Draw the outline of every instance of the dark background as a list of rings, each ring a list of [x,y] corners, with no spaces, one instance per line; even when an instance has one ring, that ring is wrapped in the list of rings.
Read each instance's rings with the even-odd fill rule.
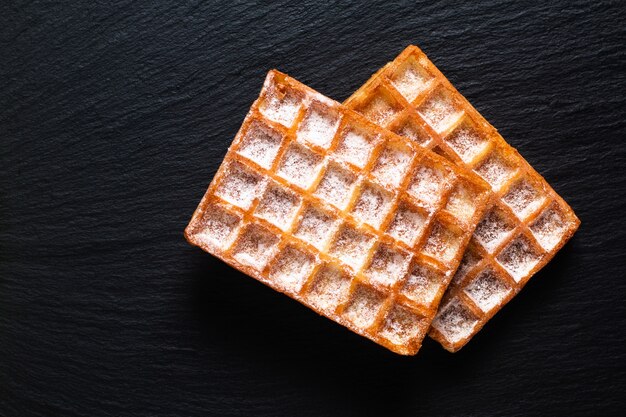
[[[347,4],[306,1],[257,5],[237,2],[80,2],[2,1],[0,8],[0,416],[397,416],[624,415],[626,370],[624,223],[626,180],[626,4],[619,1],[479,2],[429,2],[407,5],[387,1]],[[450,355],[429,339],[416,357],[400,357],[346,330],[186,244],[182,232],[262,84],[267,69],[278,68],[337,100],[344,100],[374,72],[412,42],[420,46],[451,81],[572,206],[582,220],[582,228],[554,260],[462,351]]]

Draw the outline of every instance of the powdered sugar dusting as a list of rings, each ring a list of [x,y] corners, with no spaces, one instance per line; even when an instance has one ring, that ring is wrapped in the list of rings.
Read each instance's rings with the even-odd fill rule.
[[[305,147],[292,143],[283,156],[278,169],[277,174],[281,177],[306,190],[316,177],[321,165],[322,157]]]
[[[385,216],[391,207],[391,195],[380,187],[367,183],[361,187],[361,192],[352,210],[352,215],[356,218],[377,228],[379,227]]]
[[[223,250],[229,247],[233,240],[236,234],[236,230],[241,222],[240,216],[225,209],[218,205],[212,204],[205,209],[202,217],[195,228],[194,234],[195,238],[212,247]]]
[[[304,141],[320,147],[327,148],[329,147],[336,132],[340,121],[338,114],[318,104],[311,107],[300,126],[297,134],[298,140]]]
[[[353,186],[356,180],[356,176],[349,171],[341,168],[335,164],[330,164],[323,175],[321,180],[314,194],[340,209],[344,209],[351,197]]]
[[[532,269],[542,259],[542,254],[538,249],[534,247],[530,240],[523,235],[520,235],[509,244],[497,257],[497,261],[506,269],[516,282],[520,282],[523,278],[527,276]]]
[[[439,133],[443,132],[453,125],[462,115],[464,113],[460,109],[454,102],[447,91],[443,90],[439,90],[428,98],[419,108],[418,111],[424,119],[433,129]]]
[[[414,60],[409,60],[406,64],[400,67],[396,74],[392,75],[392,83],[397,90],[411,103],[419,94],[427,88],[432,77]]]
[[[262,270],[268,261],[274,255],[279,238],[265,228],[255,224],[250,224],[243,229],[238,238],[233,254],[233,258],[243,264],[248,265],[258,270]]]
[[[454,231],[440,222],[436,222],[433,226],[430,234],[423,249],[424,253],[447,262],[451,261],[457,254],[460,248],[462,236],[460,236]]]
[[[540,215],[530,227],[533,234],[545,250],[550,251],[561,241],[569,225],[565,219],[566,218],[558,204],[559,203],[554,202]]]
[[[308,206],[303,212],[299,221],[299,223],[295,231],[295,236],[314,246],[319,250],[323,250],[332,231],[336,222],[333,217],[312,206]]]
[[[388,234],[412,247],[417,239],[423,232],[427,216],[427,215],[409,205],[409,204],[402,202],[397,209],[394,217],[387,230]]]
[[[456,298],[440,308],[432,324],[446,339],[452,343],[456,343],[466,338],[472,334],[478,322],[478,318],[465,306]]]
[[[503,200],[515,213],[522,220],[539,208],[546,199],[532,183],[525,179],[522,179],[510,188],[508,192],[504,195]]]
[[[499,244],[505,240],[514,228],[514,223],[508,219],[504,211],[495,206],[485,214],[483,218],[477,226],[474,233],[474,237],[488,252],[493,252]]]
[[[378,292],[370,288],[363,285],[359,285],[352,294],[351,300],[344,311],[344,315],[354,324],[358,327],[364,329],[372,325],[384,301],[384,296]]]
[[[262,167],[266,169],[270,169],[282,141],[282,134],[271,129],[258,121],[256,121],[251,124],[243,138],[238,150],[238,153],[255,162]]]
[[[240,163],[232,163],[227,169],[223,177],[221,182],[217,187],[215,194],[226,201],[236,206],[247,209],[257,195],[263,183],[260,175],[252,171]]]
[[[385,244],[381,244],[375,251],[371,262],[365,273],[368,278],[373,282],[384,285],[392,285],[397,281],[403,278],[406,272],[411,257],[406,253],[396,250]]]
[[[477,155],[478,155],[485,149],[488,144],[488,139],[481,136],[481,135],[470,123],[463,123],[444,139],[447,143],[465,163],[471,163]]]
[[[459,182],[449,196],[446,205],[446,210],[462,221],[467,222],[471,220],[475,213],[478,202],[479,195],[473,187],[469,186],[463,182]]]
[[[348,294],[350,283],[350,278],[345,275],[341,270],[331,265],[324,265],[314,278],[307,296],[309,302],[324,311],[329,312],[333,312],[338,305],[343,302]]]
[[[284,230],[288,229],[301,202],[301,198],[292,192],[274,182],[270,182],[265,191],[255,211],[256,216],[265,219]]]
[[[431,268],[421,264],[417,263],[412,267],[402,288],[402,293],[410,299],[424,306],[429,307],[434,300],[443,284],[443,278],[440,273]]]
[[[343,134],[335,154],[338,159],[349,162],[358,167],[363,168],[368,161],[373,149],[374,138],[373,138],[356,130],[351,129]]]
[[[511,291],[508,285],[491,269],[487,269],[480,272],[464,290],[465,292],[472,300],[483,312],[487,313],[502,302]]]
[[[372,244],[374,239],[368,235],[347,225],[343,225],[339,230],[330,249],[330,254],[336,257],[342,261],[357,272],[365,260],[368,251]]]
[[[306,279],[309,275],[314,266],[315,258],[310,254],[302,251],[292,246],[287,246],[278,254],[271,267],[269,275],[271,280],[275,282],[282,288],[293,291],[299,291]]]
[[[399,305],[394,305],[385,318],[381,331],[381,335],[389,340],[393,343],[401,345],[405,344],[419,335],[421,336],[424,332],[428,322],[422,317],[417,315],[406,308]]]
[[[507,161],[496,151],[491,154],[481,163],[477,166],[474,170],[490,184],[494,191],[498,191],[506,181],[509,178],[515,173],[515,168],[511,163]]]
[[[410,183],[407,191],[418,200],[426,207],[435,207],[441,198],[446,185],[446,174],[440,169],[427,165],[420,165],[414,172],[412,181]]]
[[[396,146],[385,146],[385,148],[381,151],[375,164],[372,170],[373,175],[384,184],[389,186],[396,187],[402,182],[409,166],[412,152],[408,149],[404,149]]]

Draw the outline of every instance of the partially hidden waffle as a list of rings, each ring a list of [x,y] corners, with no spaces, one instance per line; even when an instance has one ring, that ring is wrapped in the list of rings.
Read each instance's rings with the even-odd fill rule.
[[[269,71],[259,98],[252,106],[214,178],[185,231],[187,240],[243,272],[358,333],[400,354],[416,354],[427,332],[440,300],[460,261],[465,248],[487,205],[488,185],[474,173],[455,166],[440,156],[369,121],[364,117],[277,71]]]
[[[418,47],[410,45],[394,60],[378,71],[356,92],[346,100],[345,105],[363,114],[372,121],[444,156],[458,166],[473,170],[488,182],[495,197],[475,231],[460,266],[444,296],[429,333],[448,350],[454,352],[464,346],[485,324],[498,311],[521,290],[530,278],[546,264],[577,230],[580,222],[570,207],[528,163],[516,150],[506,143],[502,137],[451,84]]]

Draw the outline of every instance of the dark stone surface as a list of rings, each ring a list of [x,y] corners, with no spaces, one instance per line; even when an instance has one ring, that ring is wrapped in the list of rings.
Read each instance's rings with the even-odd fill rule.
[[[479,2],[369,3],[277,2],[264,6],[236,2],[109,2],[4,1],[0,6],[0,405],[1,416],[398,416],[623,415],[626,368],[624,225],[626,178],[626,53],[626,8],[621,1]],[[276,67],[341,101],[411,42],[419,45],[453,82],[574,208],[582,220],[581,230],[564,249],[463,351],[451,355],[429,340],[417,357],[396,356],[233,270],[183,241],[183,230],[270,68]]]

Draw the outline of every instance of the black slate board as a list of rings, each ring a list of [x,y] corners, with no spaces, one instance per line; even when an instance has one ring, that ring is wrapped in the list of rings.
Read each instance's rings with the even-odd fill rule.
[[[621,1],[480,2],[364,3],[278,2],[262,6],[240,2],[124,1],[108,2],[3,1],[0,8],[0,410],[1,416],[398,416],[623,415],[626,368],[624,225],[626,178],[626,52],[626,5]],[[417,357],[399,357],[313,313],[185,243],[182,232],[270,68],[276,67],[330,96],[342,100],[411,42],[419,45],[460,90],[572,205],[583,222],[579,232],[554,260],[461,352],[451,355],[429,340]]]

